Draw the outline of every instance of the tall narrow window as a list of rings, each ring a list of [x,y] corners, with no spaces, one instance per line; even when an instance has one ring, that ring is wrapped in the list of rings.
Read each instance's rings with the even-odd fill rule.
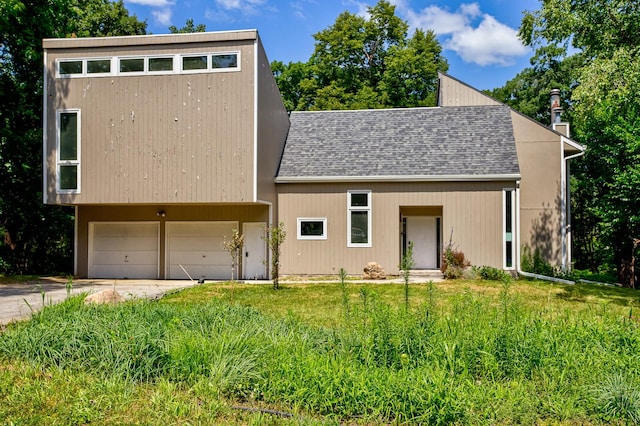
[[[515,248],[514,241],[515,219],[515,190],[511,189],[505,189],[503,192],[503,230],[504,234],[503,265],[504,269],[513,269],[515,266]]]
[[[80,189],[79,169],[80,165],[80,110],[60,110],[57,115],[57,188],[59,193],[78,193]]]
[[[348,191],[347,196],[348,216],[347,220],[348,224],[348,232],[347,237],[348,247],[371,247],[371,191]]]

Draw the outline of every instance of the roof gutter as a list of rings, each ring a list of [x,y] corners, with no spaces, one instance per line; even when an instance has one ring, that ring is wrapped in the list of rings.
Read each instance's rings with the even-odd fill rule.
[[[473,175],[424,175],[402,176],[393,175],[381,176],[284,176],[275,177],[275,183],[342,183],[365,182],[464,182],[512,181],[520,179],[522,175],[518,174]]]

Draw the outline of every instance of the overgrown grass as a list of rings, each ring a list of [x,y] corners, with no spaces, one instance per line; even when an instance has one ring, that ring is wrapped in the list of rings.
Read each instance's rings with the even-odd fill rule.
[[[401,285],[367,285],[355,282],[324,284],[282,284],[278,292],[265,285],[204,285],[169,296],[159,302],[140,301],[117,306],[84,306],[80,296],[41,311],[31,321],[15,324],[0,336],[0,418],[15,423],[38,423],[46,417],[50,424],[181,423],[323,424],[344,423],[510,424],[562,423],[569,424],[637,424],[640,420],[640,322],[635,318],[639,306],[638,292],[606,287],[552,285],[545,283],[468,281],[410,285],[408,311],[405,307],[405,288]],[[231,408],[237,406],[291,413],[292,418]]]

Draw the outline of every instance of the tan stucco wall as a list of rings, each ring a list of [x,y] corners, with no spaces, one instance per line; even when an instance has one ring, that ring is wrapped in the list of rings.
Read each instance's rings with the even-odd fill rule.
[[[381,264],[389,274],[397,274],[401,253],[401,208],[410,211],[409,207],[426,206],[439,207],[434,209],[415,209],[414,212],[422,214],[442,210],[442,241],[447,244],[451,235],[454,243],[474,265],[489,265],[502,268],[502,219],[502,192],[504,188],[515,188],[515,182],[471,183],[398,183],[318,184],[279,184],[279,206],[280,220],[284,222],[288,236],[282,248],[281,272],[285,274],[333,274],[344,268],[351,274],[360,274],[367,262],[375,261]],[[372,190],[372,248],[347,248],[347,190]],[[297,217],[327,217],[327,239],[323,241],[297,240]]]
[[[267,201],[273,204],[277,203],[276,186],[274,181],[279,165],[290,124],[288,114],[283,104],[281,96],[270,67],[270,63],[261,44],[258,39],[258,67],[257,71],[258,79],[258,135],[257,166],[258,184],[257,201]]]
[[[47,50],[46,134],[47,196],[49,203],[76,204],[111,203],[160,203],[253,202],[255,198],[255,86],[256,38],[225,41],[172,44],[133,45],[52,49]],[[55,59],[63,58],[145,54],[226,52],[239,50],[241,71],[161,75],[119,76],[76,78],[55,78]],[[81,112],[81,193],[72,195],[57,195],[55,189],[55,170],[56,110],[78,108]],[[262,134],[270,134],[267,128]]]
[[[528,246],[534,250],[538,249],[548,262],[559,266],[562,261],[562,243],[561,220],[562,205],[561,192],[562,179],[561,175],[562,153],[562,146],[559,135],[547,128],[513,111],[512,116],[518,158],[522,177],[520,186],[521,246]]]

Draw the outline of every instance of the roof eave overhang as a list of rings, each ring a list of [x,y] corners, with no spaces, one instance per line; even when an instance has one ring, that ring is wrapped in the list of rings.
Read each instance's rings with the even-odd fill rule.
[[[564,136],[562,136],[561,138],[562,144],[563,142],[564,151],[570,153],[581,153],[585,151],[586,147],[576,142],[571,139]]]
[[[518,172],[513,174],[498,174],[476,175],[424,175],[402,176],[281,176],[275,178],[275,183],[341,183],[364,182],[478,182],[501,181],[513,181],[522,178]]]

